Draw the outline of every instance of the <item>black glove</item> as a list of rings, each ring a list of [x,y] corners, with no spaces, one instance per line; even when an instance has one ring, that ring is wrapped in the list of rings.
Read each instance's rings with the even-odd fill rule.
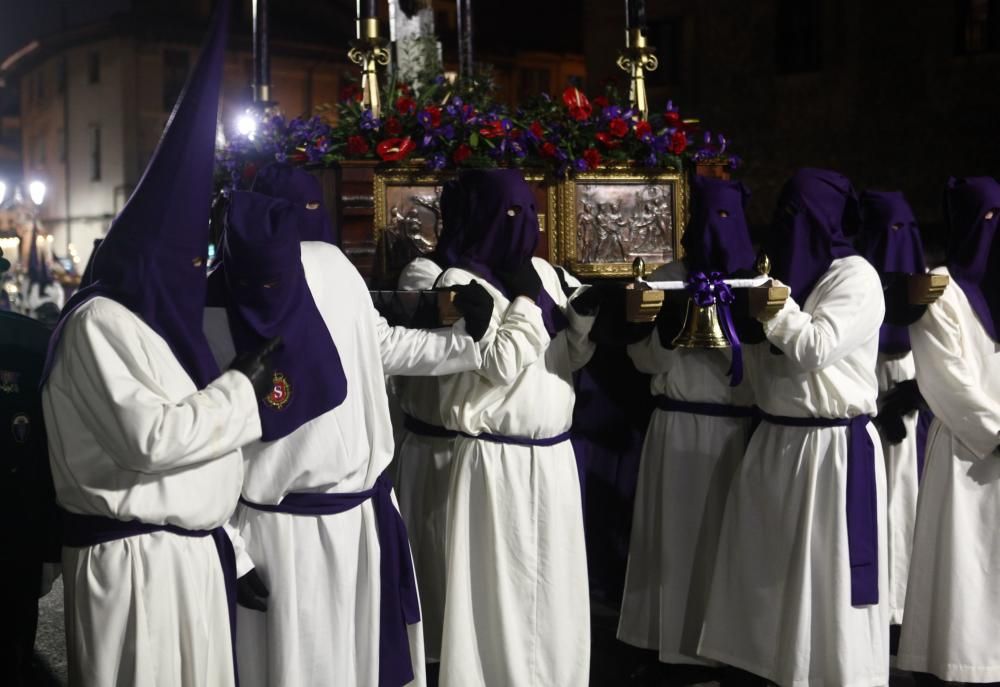
[[[282,346],[282,338],[278,336],[269,340],[256,349],[239,354],[230,365],[229,369],[239,371],[247,377],[253,386],[256,397],[261,401],[273,392],[273,371],[272,361],[273,353]]]
[[[903,414],[898,411],[898,409],[888,406],[883,406],[873,421],[882,436],[892,444],[899,444],[906,438],[906,429],[903,419]]]
[[[237,596],[237,603],[247,609],[266,612],[268,607],[269,590],[255,570],[252,569],[238,579],[236,584]]]
[[[494,308],[494,302],[492,298],[482,285],[474,280],[466,285],[452,286],[451,290],[455,293],[454,302],[455,307],[464,317],[466,330],[474,341],[480,341],[485,334],[489,326]]]
[[[911,305],[909,301],[909,275],[903,274],[888,274],[883,276],[883,290],[886,308],[884,322],[894,325],[908,326],[919,320],[927,310],[927,305]]]
[[[560,286],[564,294],[568,297],[572,295],[576,291],[576,287],[569,285],[566,278],[567,271],[561,267],[555,267],[555,270],[559,279]]]
[[[510,294],[511,299],[524,295],[533,301],[537,300],[542,288],[541,280],[531,261],[527,260],[518,270],[511,272],[502,272],[498,275]]]
[[[886,394],[885,399],[879,412],[874,421],[879,430],[890,443],[897,444],[903,441],[906,437],[906,428],[903,420],[904,416],[927,407],[915,380],[906,380],[897,384],[893,389]]]
[[[594,316],[603,304],[624,291],[623,287],[618,283],[600,282],[592,285],[570,301],[570,305],[577,314],[584,316]]]
[[[665,291],[663,304],[655,320],[656,329],[659,335],[661,344],[664,348],[671,350],[675,347],[672,343],[675,337],[680,333],[685,321],[687,310],[687,295],[685,291]]]

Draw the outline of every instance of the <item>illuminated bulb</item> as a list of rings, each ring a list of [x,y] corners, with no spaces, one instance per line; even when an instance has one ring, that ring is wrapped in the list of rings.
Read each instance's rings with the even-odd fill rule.
[[[252,139],[257,129],[257,122],[254,116],[248,112],[242,114],[237,118],[236,125],[238,133],[242,136]]]
[[[46,186],[42,181],[34,180],[29,185],[29,195],[33,203],[37,206],[39,206],[43,203],[47,190]]]
[[[7,186],[5,182],[0,181],[0,203],[1,205],[6,197]]]

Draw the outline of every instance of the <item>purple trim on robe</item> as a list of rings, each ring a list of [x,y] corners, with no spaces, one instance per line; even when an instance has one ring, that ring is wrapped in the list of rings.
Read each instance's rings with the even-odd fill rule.
[[[392,483],[386,475],[381,474],[371,489],[352,493],[291,493],[286,495],[278,505],[259,504],[240,499],[245,506],[260,511],[318,517],[343,513],[359,506],[370,499],[373,505],[381,554],[380,569],[381,584],[379,643],[379,687],[400,687],[414,680],[407,627],[420,621],[420,612],[416,584],[405,523],[392,501]]]
[[[459,436],[459,432],[448,429],[442,426],[430,424],[408,414],[404,414],[404,428],[411,433],[422,437],[452,439]]]
[[[761,411],[761,416],[764,421],[777,425],[808,428],[846,427],[848,440],[846,492],[846,516],[850,566],[852,606],[862,606],[878,604],[878,528],[875,447],[866,429],[871,416],[861,415],[848,419],[775,416]]]
[[[695,414],[716,417],[741,418],[754,418],[757,414],[757,409],[753,407],[705,402],[696,402],[679,400],[663,395],[655,395],[653,400],[657,408],[662,411]]]
[[[137,520],[127,521],[90,514],[80,514],[62,510],[63,546],[78,548],[90,547],[131,537],[160,532],[189,537],[211,537],[215,545],[222,570],[229,614],[235,687],[239,687],[239,682],[236,655],[236,561],[231,541],[222,526],[209,530],[192,530],[169,524],[161,525],[148,524]]]
[[[499,435],[486,432],[474,435],[463,432],[458,432],[459,435],[466,438],[480,440],[499,444],[523,446],[528,447],[544,447],[553,446],[563,442],[568,441],[571,437],[571,432],[568,431],[552,437],[546,438],[534,438]]]

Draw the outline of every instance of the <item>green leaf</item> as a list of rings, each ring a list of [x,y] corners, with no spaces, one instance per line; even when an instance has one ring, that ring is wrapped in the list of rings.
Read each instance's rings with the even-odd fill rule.
[[[469,143],[470,147],[474,148],[478,147],[480,141],[480,137],[478,132],[472,132],[469,137]]]

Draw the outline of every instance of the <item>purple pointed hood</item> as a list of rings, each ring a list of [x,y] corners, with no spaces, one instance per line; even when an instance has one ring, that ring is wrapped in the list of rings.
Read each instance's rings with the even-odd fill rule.
[[[32,231],[31,237],[31,245],[29,251],[29,260],[28,271],[29,283],[34,284],[38,284],[43,289],[52,283],[53,279],[48,265],[48,261],[43,257],[38,247],[40,235],[36,226]]]
[[[338,350],[308,287],[301,258],[301,246],[297,231],[300,219],[299,207],[289,201],[251,192],[235,191],[231,200],[221,247],[222,262],[210,278],[224,287],[230,327],[237,353],[255,350],[272,337],[281,336],[285,345],[271,358],[275,371],[275,388],[271,395],[261,402],[262,441],[274,441],[290,434],[301,426],[340,405],[347,396],[347,381]]]
[[[297,232],[301,241],[320,241],[338,245],[338,236],[323,201],[323,190],[318,178],[304,169],[281,163],[273,163],[258,171],[251,190],[271,197],[284,199],[291,203],[297,215]]]
[[[203,388],[220,374],[202,329],[206,292],[206,269],[209,234],[208,226],[212,191],[217,118],[230,7],[230,0],[220,0],[199,58],[170,117],[158,145],[140,181],[94,255],[90,285],[76,293],[66,305],[50,343],[50,353],[45,375],[50,369],[63,323],[76,308],[97,295],[112,299],[134,312],[164,339],[198,388]]]
[[[859,212],[855,191],[847,178],[836,172],[803,167],[783,186],[773,223],[762,242],[762,247],[771,260],[773,276],[788,285],[796,302],[803,305],[820,277],[828,270],[833,260],[855,254],[850,241],[845,234],[845,224],[850,228],[857,224]]]
[[[994,341],[1000,343],[1000,241],[998,229],[1000,222],[1000,183],[990,177],[971,177],[962,179],[950,178],[945,193],[945,213],[949,228],[949,243],[946,263],[952,277],[961,286],[984,329]]]
[[[725,275],[730,275],[740,270],[751,270],[756,260],[744,211],[749,192],[741,182],[696,176],[692,182],[691,207],[691,219],[685,229],[681,241],[684,252],[684,261],[689,272],[719,272]]]
[[[434,251],[428,256],[433,260],[444,270],[456,265],[461,256],[465,238],[463,229],[466,225],[464,221],[464,197],[462,184],[458,178],[444,182],[439,202],[442,221],[442,227]]]
[[[922,242],[917,222],[910,206],[901,192],[865,191],[861,197],[862,228],[857,239],[857,249],[875,268],[884,279],[889,275],[905,275],[922,273],[926,271]],[[885,322],[880,329],[879,351],[883,353],[894,354],[904,353],[910,350],[908,326],[896,325]]]
[[[520,171],[512,169],[464,170],[458,181],[461,200],[457,211],[441,209],[445,222],[449,224],[449,216],[454,219],[460,236],[446,236],[444,247],[436,253],[440,259],[451,261],[450,265],[464,269],[486,280],[509,298],[509,294],[500,277],[503,272],[514,272],[531,260],[540,238],[540,231],[533,192]],[[542,311],[543,320],[550,336],[554,336],[569,324],[565,316],[543,287],[536,303]]]

